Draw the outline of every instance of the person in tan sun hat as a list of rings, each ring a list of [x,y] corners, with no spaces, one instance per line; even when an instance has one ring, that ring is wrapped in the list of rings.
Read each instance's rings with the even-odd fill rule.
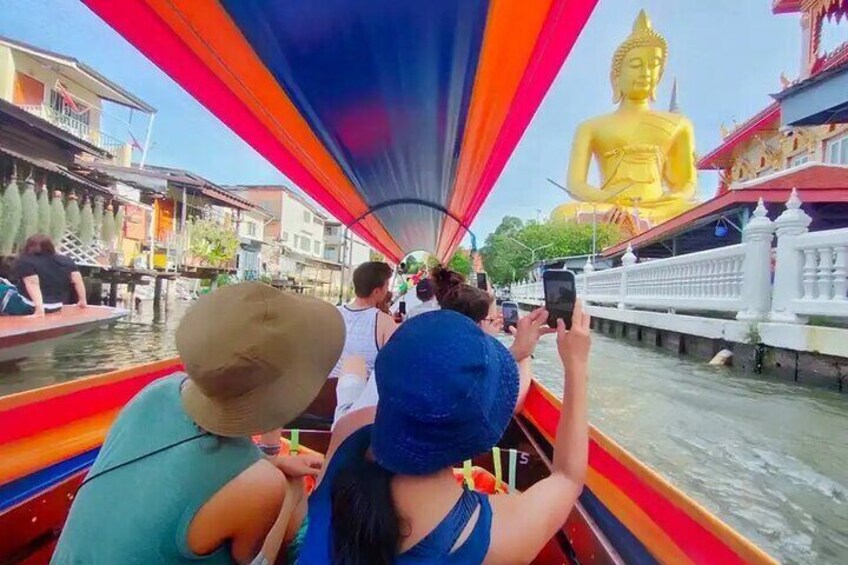
[[[159,379],[137,394],[118,415],[89,473],[78,490],[53,558],[52,563],[194,563],[200,555],[209,563],[245,563],[254,558],[276,520],[302,496],[288,479],[318,473],[321,460],[304,456],[266,459],[252,442],[250,436],[283,426],[300,414],[316,396],[341,353],[346,330],[337,308],[319,300],[283,292],[259,283],[244,283],[223,288],[201,298],[185,315],[176,331],[176,344],[186,371]]]

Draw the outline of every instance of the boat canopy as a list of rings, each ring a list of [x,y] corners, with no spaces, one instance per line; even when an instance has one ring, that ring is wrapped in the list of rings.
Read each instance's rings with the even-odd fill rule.
[[[94,11],[304,191],[393,262],[416,250],[434,251],[444,261],[457,247],[490,191],[593,10],[598,0],[319,0],[205,0],[83,0]]]

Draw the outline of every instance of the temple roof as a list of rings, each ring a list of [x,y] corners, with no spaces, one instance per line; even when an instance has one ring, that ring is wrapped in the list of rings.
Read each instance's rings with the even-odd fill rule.
[[[777,131],[780,126],[781,117],[780,106],[778,102],[772,102],[771,104],[741,124],[726,137],[720,145],[698,161],[697,165],[698,169],[724,169],[730,165],[734,156],[733,151],[741,144],[750,139],[755,133]],[[812,75],[805,80],[809,80],[848,61],[848,41],[835,50],[819,59],[814,66]],[[796,83],[787,86],[790,90]]]
[[[810,10],[817,10],[826,14],[848,11],[848,0],[773,0],[772,5],[772,12],[775,14],[800,13],[806,12]]]

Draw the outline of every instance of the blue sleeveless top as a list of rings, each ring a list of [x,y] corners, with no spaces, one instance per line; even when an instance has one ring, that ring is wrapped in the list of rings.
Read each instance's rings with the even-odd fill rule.
[[[489,550],[492,518],[491,507],[487,496],[473,491],[465,490],[456,504],[440,523],[426,536],[410,549],[397,556],[395,563],[401,565],[446,564],[481,564]],[[328,564],[333,562],[332,550],[331,501],[333,482],[344,470],[354,465],[364,457],[370,445],[370,425],[355,432],[341,444],[329,462],[322,482],[309,498],[308,505],[309,524],[298,561],[301,565]],[[480,512],[470,535],[456,550],[451,551],[479,506]]]
[[[186,537],[190,523],[201,506],[230,481],[261,458],[261,454],[249,438],[226,438],[205,433],[184,412],[180,398],[180,387],[186,376],[180,374],[158,380],[141,391],[121,412],[112,427],[88,476],[91,480],[80,488],[74,501],[51,562],[55,564],[89,564],[94,565],[172,563],[233,563],[228,543],[206,556],[195,555],[187,546]],[[118,465],[184,440],[189,440],[119,468]]]

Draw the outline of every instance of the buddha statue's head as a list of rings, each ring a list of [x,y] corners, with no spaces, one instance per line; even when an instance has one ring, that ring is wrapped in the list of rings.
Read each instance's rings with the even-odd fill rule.
[[[667,42],[654,28],[643,9],[637,17],[631,33],[627,39],[619,45],[613,56],[610,78],[613,91],[614,102],[617,103],[624,99],[638,100],[655,99],[656,89],[662,78],[667,58]]]

